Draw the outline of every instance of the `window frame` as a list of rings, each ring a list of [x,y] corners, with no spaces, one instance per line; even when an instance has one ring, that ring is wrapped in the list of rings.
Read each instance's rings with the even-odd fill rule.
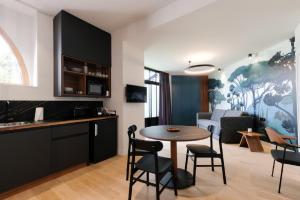
[[[160,80],[156,81],[152,81],[144,78],[144,81],[145,85],[150,85],[150,90],[152,89],[151,85],[155,86],[159,86],[156,88],[158,88],[156,97],[155,102],[156,100],[156,115],[158,115],[154,117],[152,114],[153,105],[152,104],[152,98],[148,98],[150,99],[149,106],[149,117],[145,117],[145,124],[147,127],[147,120],[151,125],[155,125],[156,124],[151,124],[155,121],[157,121],[158,124],[159,112],[159,96],[160,84]],[[147,67],[144,67],[144,70],[148,70],[149,73],[154,72],[160,74],[160,71],[155,70]],[[146,94],[151,96],[149,97],[152,97],[152,91],[151,94]]]
[[[7,43],[11,50],[17,60],[21,73],[22,84],[21,85],[25,86],[29,86],[29,77],[28,73],[23,57],[18,49],[12,40],[6,32],[0,27],[0,37],[2,37],[6,43]],[[7,84],[5,83],[1,83],[0,81],[0,84]]]

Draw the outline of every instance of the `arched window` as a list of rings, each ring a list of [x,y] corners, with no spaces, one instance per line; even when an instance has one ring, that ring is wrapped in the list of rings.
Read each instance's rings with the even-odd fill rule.
[[[28,74],[23,57],[22,56],[17,48],[9,36],[0,27],[0,83],[11,84],[25,85],[29,85],[29,79]]]

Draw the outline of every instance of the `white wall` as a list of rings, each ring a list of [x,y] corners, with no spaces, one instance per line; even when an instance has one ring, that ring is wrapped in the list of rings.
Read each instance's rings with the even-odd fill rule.
[[[118,153],[122,155],[127,153],[128,138],[127,133],[127,129],[130,125],[135,124],[140,129],[144,127],[144,103],[126,103],[125,94],[125,88],[126,84],[131,84],[143,86],[144,84],[144,53],[143,44],[136,37],[136,40],[131,40],[127,38],[123,32],[127,29],[123,29],[112,33],[112,98],[104,102],[104,105],[112,109],[116,109],[119,116],[118,125]]]
[[[144,86],[144,50],[143,46],[139,44],[135,44],[132,42],[126,41],[123,45],[124,58],[123,63],[123,88],[128,84]],[[128,127],[133,124],[137,125],[138,129],[144,128],[144,103],[126,103],[124,98],[124,118],[123,125],[126,127],[123,127],[123,131],[127,131]],[[139,137],[139,133],[135,136]]]
[[[300,23],[296,29],[295,34],[296,43],[295,41],[296,53],[296,79],[297,101],[297,117],[298,125],[300,124],[300,91],[299,93],[300,87]],[[298,144],[300,140],[300,127],[298,126]]]
[[[54,97],[54,78],[53,45],[53,17],[38,12],[37,15],[37,70],[37,87],[26,86],[12,85],[0,84],[0,100],[94,100],[96,99],[84,98],[60,98]]]
[[[0,26],[13,42],[16,46],[20,52],[24,60],[25,64],[29,77],[29,85],[36,85],[35,73],[36,65],[36,39],[37,27],[36,23],[37,11],[24,5],[18,3],[14,1],[9,1],[5,0],[0,2]]]

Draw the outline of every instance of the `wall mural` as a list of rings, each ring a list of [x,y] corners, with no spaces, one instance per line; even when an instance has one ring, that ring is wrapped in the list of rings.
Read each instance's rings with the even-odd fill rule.
[[[209,98],[211,111],[217,108],[223,108],[244,111],[254,115],[259,119],[265,119],[265,126],[269,126],[284,134],[295,135],[297,131],[296,106],[295,61],[295,51],[294,44],[295,40],[293,37],[289,42],[290,49],[288,52],[278,51],[266,60],[260,60],[260,61],[236,67],[233,70],[225,79],[220,77],[222,75],[216,75],[209,79]]]

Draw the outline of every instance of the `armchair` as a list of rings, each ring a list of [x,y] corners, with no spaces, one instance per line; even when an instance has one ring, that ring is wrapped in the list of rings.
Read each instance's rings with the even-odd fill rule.
[[[270,128],[265,128],[266,132],[270,140],[274,145],[275,143],[275,149],[271,150],[271,154],[274,160],[273,165],[272,171],[272,175],[273,177],[275,165],[275,161],[281,163],[281,170],[279,183],[278,192],[279,194],[281,191],[282,176],[283,174],[284,164],[288,164],[296,166],[300,166],[300,153],[295,151],[287,151],[288,148],[291,148],[295,150],[300,148],[300,146],[290,143],[289,143],[285,140],[291,140],[296,138],[284,135],[281,135],[274,130]],[[279,151],[278,146],[282,147],[284,149]]]

